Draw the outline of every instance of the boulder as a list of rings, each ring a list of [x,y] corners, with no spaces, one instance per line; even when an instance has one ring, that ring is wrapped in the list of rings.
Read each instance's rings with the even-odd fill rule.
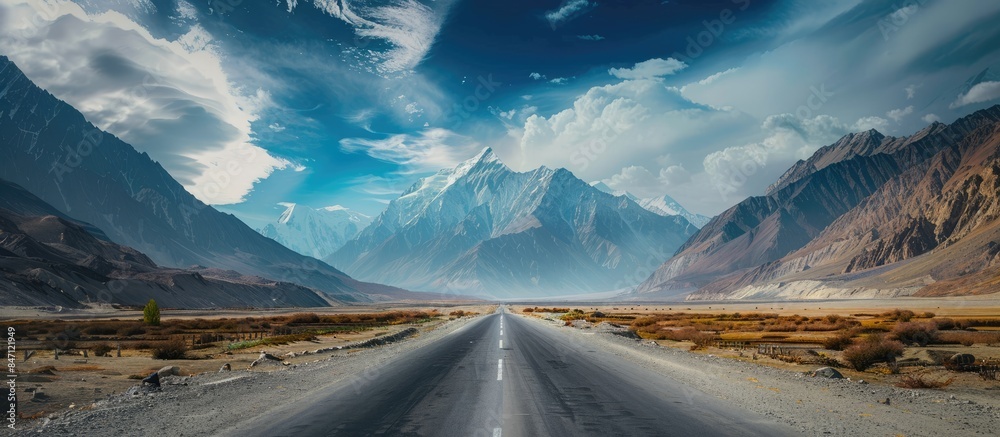
[[[140,381],[144,387],[147,383],[148,384],[154,387],[160,387],[160,380],[158,372],[154,372],[145,378]]]
[[[958,353],[948,358],[948,363],[952,365],[964,366],[971,365],[975,364],[976,358],[971,354],[962,353]]]
[[[833,368],[829,367],[823,367],[815,370],[812,374],[813,378],[817,376],[826,378],[831,379],[843,379],[843,375],[837,370]]]
[[[288,365],[282,359],[275,356],[262,351],[258,359],[252,362],[250,365],[251,368],[264,365]]]
[[[169,376],[180,376],[180,371],[179,367],[175,366],[165,366],[157,371],[159,378],[163,378]]]

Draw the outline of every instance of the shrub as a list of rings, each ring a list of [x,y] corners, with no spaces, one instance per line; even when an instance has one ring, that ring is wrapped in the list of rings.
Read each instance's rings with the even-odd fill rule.
[[[449,313],[450,316],[460,317],[463,317],[465,314],[466,313],[462,310],[451,311],[453,312]]]
[[[96,324],[83,329],[83,333],[90,335],[113,335],[117,332],[118,328],[114,325],[108,324]]]
[[[903,376],[897,384],[898,387],[914,389],[938,389],[946,387],[952,383],[955,378],[941,379],[929,379],[926,374],[920,373]]]
[[[840,351],[850,346],[853,342],[854,333],[847,331],[839,331],[835,336],[824,339],[823,344],[824,349]]]
[[[882,335],[871,335],[844,350],[843,357],[846,362],[856,370],[863,371],[875,363],[880,362],[894,362],[896,357],[902,354],[904,347],[899,341],[891,340]]]
[[[915,315],[914,311],[907,310],[895,309],[880,315],[890,320],[902,322],[909,322]]]
[[[136,324],[137,325],[122,327],[117,331],[117,335],[125,337],[134,336],[144,335],[146,331],[144,327],[140,325]]]
[[[534,309],[532,308],[526,308],[521,311],[524,313],[533,313],[534,311]]]
[[[934,319],[930,321],[936,324],[938,330],[950,330],[955,329],[956,325],[954,320],[949,318],[943,318],[939,319]]]
[[[146,325],[156,326],[160,325],[160,311],[156,302],[152,299],[150,299],[143,309],[143,320]]]
[[[186,358],[185,357],[187,350],[186,344],[183,340],[178,339],[172,340],[161,343],[152,350],[152,357],[155,359],[169,360]]]
[[[1000,332],[976,331],[951,331],[939,333],[938,342],[946,344],[961,344],[964,346],[971,346],[975,344],[987,344],[1000,343]]]
[[[925,312],[920,316],[923,318],[929,318],[927,319],[933,318],[937,315],[936,314],[932,312]]]
[[[291,315],[286,318],[286,322],[290,324],[310,324],[319,323],[320,319],[318,315],[314,313],[299,313]]]
[[[926,346],[927,344],[936,342],[938,338],[938,331],[937,324],[932,322],[901,322],[894,327],[892,334],[899,340],[905,344],[917,344],[921,346]]]
[[[112,348],[109,344],[105,343],[100,343],[90,347],[95,356],[104,356],[109,354]]]

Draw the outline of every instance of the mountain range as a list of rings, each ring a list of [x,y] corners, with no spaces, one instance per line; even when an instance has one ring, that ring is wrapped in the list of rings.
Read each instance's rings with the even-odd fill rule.
[[[997,274],[1000,267],[1000,205],[997,198],[1000,186],[1000,105],[960,118],[951,124],[934,123],[909,137],[888,137],[874,130],[851,134],[796,163],[768,189],[766,195],[748,198],[712,219],[636,290],[640,296],[678,296],[690,293],[687,299],[720,299],[741,298],[764,299],[887,297],[910,295],[946,295],[1000,292]]]
[[[211,268],[177,269],[159,267],[143,253],[111,242],[94,226],[68,217],[20,187],[0,179],[0,278],[0,305],[29,306],[59,305],[67,307],[80,307],[86,304],[113,304],[139,306],[154,298],[163,307],[197,308],[294,306],[309,307],[329,306],[329,302],[314,291],[298,285]]]
[[[8,58],[0,56],[0,145],[0,177],[22,187],[64,215],[97,228],[111,241],[146,254],[156,265],[179,268],[196,266],[259,276],[272,281],[295,283],[323,292],[336,303],[420,297],[397,288],[360,282],[321,261],[299,254],[256,232],[232,215],[222,213],[196,199],[145,153],[139,153],[130,145],[90,124],[80,112],[34,85]]]
[[[540,168],[526,172],[513,172],[487,147],[481,153],[451,169],[442,170],[413,184],[365,229],[326,260],[356,277],[417,290],[433,289],[500,297],[521,297],[576,294],[626,288],[639,283],[650,269],[666,259],[698,229],[681,216],[666,216],[650,212],[631,199],[602,192],[563,169]]]
[[[691,213],[679,203],[668,195],[646,198],[640,198],[626,191],[615,190],[601,181],[590,183],[595,188],[601,191],[617,196],[624,196],[634,201],[645,209],[660,215],[667,216],[678,215],[683,217],[696,227],[700,228],[707,224],[711,218],[703,215]]]
[[[260,233],[301,254],[321,259],[329,256],[357,234],[372,221],[371,217],[361,214],[338,205],[317,209],[293,203],[280,203],[285,209],[278,219],[259,230]]]

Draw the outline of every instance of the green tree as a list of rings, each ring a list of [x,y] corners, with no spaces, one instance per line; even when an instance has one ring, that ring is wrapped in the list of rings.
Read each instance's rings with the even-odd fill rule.
[[[143,316],[144,322],[148,325],[156,326],[160,325],[160,311],[156,302],[152,299],[145,305],[143,311]]]

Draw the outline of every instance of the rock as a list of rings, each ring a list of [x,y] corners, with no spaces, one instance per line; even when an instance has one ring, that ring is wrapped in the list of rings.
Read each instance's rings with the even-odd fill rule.
[[[142,380],[141,382],[143,385],[148,384],[154,387],[160,387],[160,380],[158,372],[155,372],[150,375]]]
[[[263,365],[288,365],[282,359],[275,356],[262,351],[258,359],[252,362],[250,365],[251,368]]]
[[[179,367],[175,366],[165,366],[157,371],[159,378],[163,378],[169,376],[180,376],[180,371]]]
[[[833,368],[829,367],[823,367],[815,370],[812,374],[813,378],[814,377],[818,376],[830,379],[843,379],[843,375],[837,370]]]
[[[964,353],[959,353],[952,356],[948,359],[948,363],[952,365],[961,365],[959,366],[971,365],[975,363],[975,358],[973,355]]]
[[[230,363],[226,363],[220,368],[219,373],[232,371],[231,370],[231,366]]]

